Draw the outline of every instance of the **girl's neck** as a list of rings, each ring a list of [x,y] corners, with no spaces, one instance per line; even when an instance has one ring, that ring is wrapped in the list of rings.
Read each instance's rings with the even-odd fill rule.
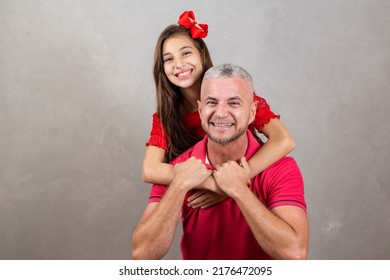
[[[200,98],[200,82],[195,84],[192,87],[188,88],[182,88],[181,90],[183,98],[183,100],[181,104],[180,109],[181,114],[191,113],[196,111],[198,110],[198,106],[197,102]]]

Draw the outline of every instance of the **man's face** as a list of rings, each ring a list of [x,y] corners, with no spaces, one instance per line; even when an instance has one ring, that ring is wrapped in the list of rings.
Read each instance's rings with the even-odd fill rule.
[[[225,145],[237,139],[246,132],[248,126],[254,119],[256,111],[256,106],[253,102],[253,92],[249,83],[239,78],[208,78],[202,82],[201,99],[198,103],[200,115],[203,129],[211,140],[220,144]]]

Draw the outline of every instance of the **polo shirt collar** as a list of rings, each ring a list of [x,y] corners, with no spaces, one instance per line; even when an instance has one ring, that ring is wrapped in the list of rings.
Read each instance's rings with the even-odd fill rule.
[[[207,156],[207,145],[208,139],[207,134],[202,140],[195,145],[192,154],[195,157],[202,160],[202,161],[209,169],[213,168],[210,163]],[[245,158],[248,160],[254,155],[261,146],[260,144],[255,138],[249,130],[247,130],[248,141],[248,145],[247,150],[245,154]]]

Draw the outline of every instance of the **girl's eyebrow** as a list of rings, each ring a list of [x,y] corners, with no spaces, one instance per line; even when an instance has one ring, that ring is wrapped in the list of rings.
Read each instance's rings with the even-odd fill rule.
[[[194,47],[190,46],[182,46],[184,47],[180,48],[180,52],[181,51],[188,48],[192,49]]]
[[[181,51],[182,51],[186,49],[193,49],[193,47],[191,46],[184,46],[178,50]],[[165,54],[164,52],[163,57],[169,55],[171,55],[171,53],[169,52],[166,53]]]

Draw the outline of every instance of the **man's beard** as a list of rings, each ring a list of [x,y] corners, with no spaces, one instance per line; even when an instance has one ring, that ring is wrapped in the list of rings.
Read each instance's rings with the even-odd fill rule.
[[[210,131],[205,129],[205,131],[209,139],[218,144],[222,145],[226,145],[236,140],[241,136],[246,133],[246,128],[240,128],[235,134],[229,137],[221,137],[213,136]]]

